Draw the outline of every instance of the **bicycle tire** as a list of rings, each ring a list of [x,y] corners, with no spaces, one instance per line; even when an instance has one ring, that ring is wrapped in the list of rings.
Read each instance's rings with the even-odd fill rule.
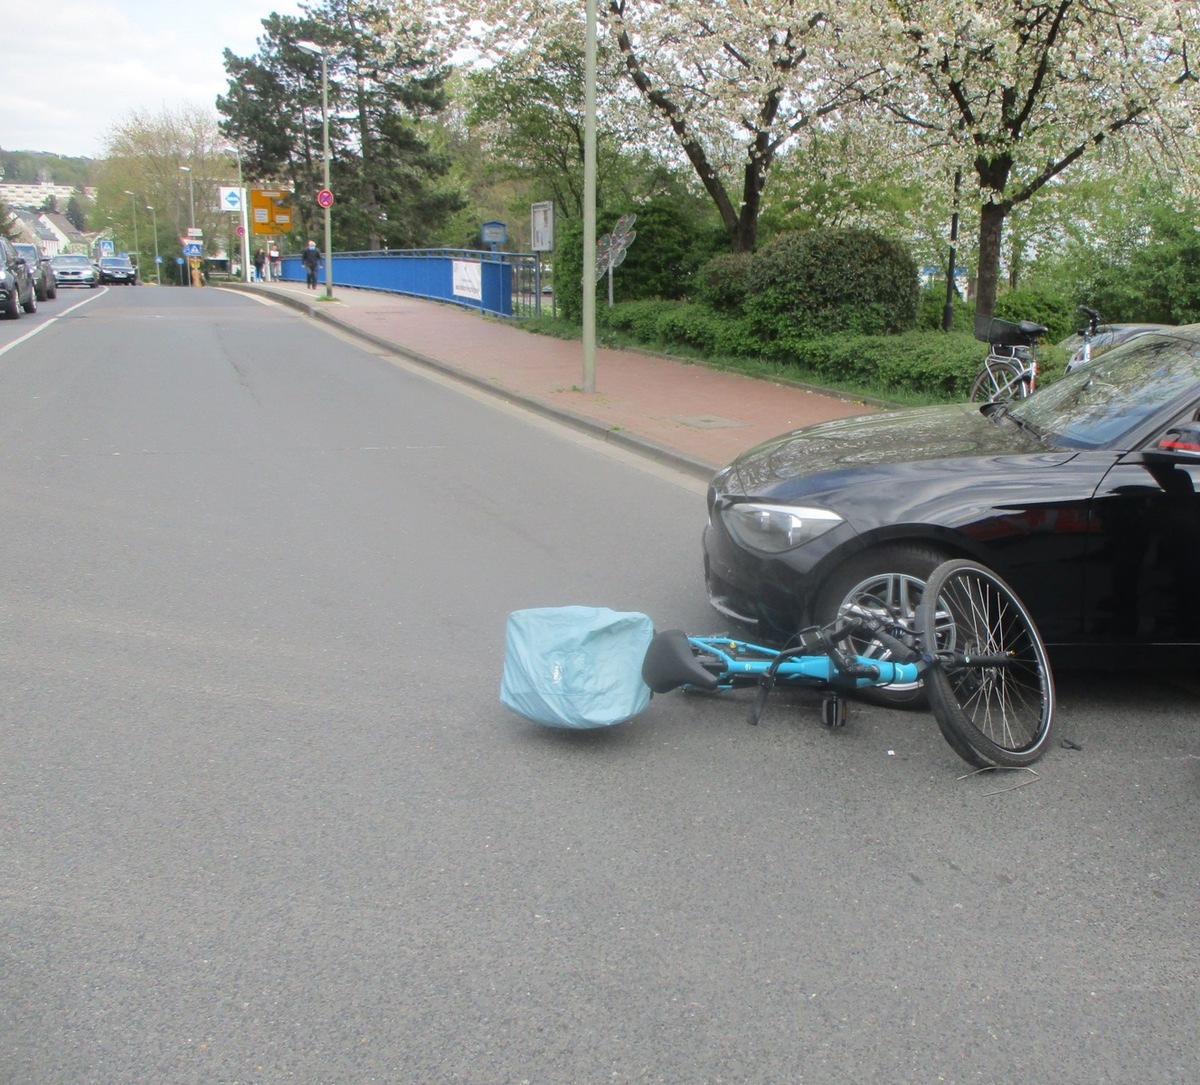
[[[998,574],[973,560],[958,559],[941,564],[930,576],[916,620],[923,650],[935,658],[924,676],[929,701],[943,736],[959,756],[976,767],[1025,767],[1037,761],[1049,747],[1055,704],[1054,684],[1043,641],[1026,607]],[[1001,666],[969,662],[972,655],[984,657],[1006,655],[1009,659]]]
[[[1026,368],[1008,360],[992,360],[979,370],[972,384],[969,397],[971,402],[1004,402],[1029,396],[1030,388]]]

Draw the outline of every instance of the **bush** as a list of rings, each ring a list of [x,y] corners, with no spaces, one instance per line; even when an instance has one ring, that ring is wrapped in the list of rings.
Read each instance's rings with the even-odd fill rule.
[[[664,340],[660,330],[660,320],[678,309],[682,303],[660,299],[647,299],[620,303],[609,309],[606,304],[597,307],[598,321],[608,327],[625,333],[646,346],[660,345]]]
[[[923,330],[936,331],[942,330],[943,325],[945,301],[945,283],[936,284],[932,288],[921,289],[920,295],[918,319],[916,327]],[[971,334],[973,330],[973,322],[974,306],[955,294],[952,299],[952,321],[950,331]]]
[[[1049,342],[1056,342],[1078,330],[1081,318],[1077,315],[1076,304],[1064,294],[1046,289],[1016,289],[999,296],[994,307],[994,316],[1011,321],[1027,320],[1046,326],[1049,330],[1045,338]]]
[[[693,294],[696,300],[719,312],[736,312],[743,306],[749,290],[749,277],[754,255],[747,253],[730,253],[726,252],[713,257],[700,268],[693,279]]]
[[[811,336],[849,331],[866,335],[898,332],[912,328],[917,321],[918,277],[915,261],[906,247],[867,230],[848,229],[832,231],[808,231],[777,236],[756,255],[750,267],[744,310],[765,337]]]
[[[974,377],[981,364],[986,348],[967,333],[912,331],[897,336],[881,337],[844,334],[791,342],[788,348],[800,365],[824,379],[880,391],[906,391],[933,398],[952,400],[965,398]]]

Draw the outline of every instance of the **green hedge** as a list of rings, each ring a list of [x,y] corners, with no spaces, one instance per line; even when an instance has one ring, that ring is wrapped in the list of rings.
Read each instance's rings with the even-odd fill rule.
[[[902,392],[940,400],[964,399],[987,349],[967,331],[945,333],[921,329],[884,337],[843,332],[825,336],[787,335],[766,343],[747,318],[718,313],[699,303],[652,300],[619,303],[611,309],[602,308],[604,326],[622,333],[648,348],[665,350],[686,348],[725,365],[737,366],[737,359],[752,360],[754,369],[765,367],[783,376],[789,375],[874,390],[884,397],[890,392]]]

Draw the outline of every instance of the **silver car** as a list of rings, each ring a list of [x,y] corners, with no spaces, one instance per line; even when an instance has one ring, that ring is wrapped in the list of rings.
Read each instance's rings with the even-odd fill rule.
[[[51,258],[51,267],[57,286],[80,285],[94,288],[99,284],[100,278],[99,271],[89,258],[83,255],[61,254]]]

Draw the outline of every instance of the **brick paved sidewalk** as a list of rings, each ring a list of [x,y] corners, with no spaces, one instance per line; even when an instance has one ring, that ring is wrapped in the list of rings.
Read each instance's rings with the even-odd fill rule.
[[[705,477],[744,450],[775,435],[810,423],[870,412],[876,407],[794,386],[715,370],[633,350],[597,349],[594,393],[584,393],[582,344],[522,331],[520,327],[448,304],[366,290],[335,287],[332,303],[296,283],[238,285],[237,289],[259,291],[410,358],[434,366],[595,433],[599,437],[629,445]]]

